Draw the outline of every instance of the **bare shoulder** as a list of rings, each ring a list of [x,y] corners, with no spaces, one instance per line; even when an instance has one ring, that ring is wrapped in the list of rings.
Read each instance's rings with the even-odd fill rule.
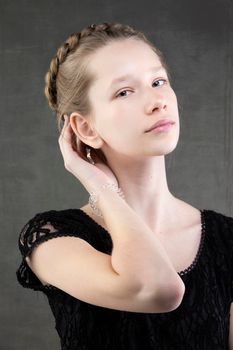
[[[178,207],[177,214],[180,220],[180,222],[182,222],[184,226],[189,227],[191,227],[196,226],[200,224],[200,209],[197,208],[187,202],[183,201],[184,200],[177,199],[178,201]]]

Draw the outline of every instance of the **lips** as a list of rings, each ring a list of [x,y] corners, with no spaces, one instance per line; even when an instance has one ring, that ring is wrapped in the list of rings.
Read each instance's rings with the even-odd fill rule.
[[[157,127],[168,124],[172,124],[176,123],[172,120],[168,119],[162,119],[160,120],[154,124],[147,130],[144,132],[148,132]]]

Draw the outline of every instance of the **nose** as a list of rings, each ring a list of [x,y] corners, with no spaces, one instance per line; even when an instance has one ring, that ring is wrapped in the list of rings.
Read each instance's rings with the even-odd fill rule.
[[[158,111],[162,111],[167,109],[167,102],[165,96],[160,93],[154,91],[154,88],[152,93],[147,92],[147,101],[145,105],[145,112],[148,114],[150,114],[157,110]]]

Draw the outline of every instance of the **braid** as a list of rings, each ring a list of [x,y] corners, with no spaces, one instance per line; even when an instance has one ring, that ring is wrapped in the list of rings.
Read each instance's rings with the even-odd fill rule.
[[[80,38],[90,35],[93,31],[98,30],[98,31],[107,29],[110,26],[106,23],[98,25],[93,24],[84,29],[80,32],[76,33],[72,33],[66,40],[58,49],[56,54],[52,59],[48,70],[45,76],[45,86],[44,93],[48,100],[49,105],[53,111],[57,111],[57,92],[56,83],[57,75],[59,70],[59,66],[65,61],[69,54],[75,51],[79,44]]]
[[[57,112],[58,111],[57,100],[57,89],[56,85],[57,75],[59,70],[59,66],[65,61],[69,54],[75,51],[79,45],[80,39],[91,35],[94,32],[106,32],[110,36],[114,37],[114,30],[117,32],[118,29],[120,29],[128,35],[130,34],[135,35],[135,30],[131,27],[125,24],[123,30],[121,24],[117,23],[107,23],[105,22],[97,25],[93,24],[83,29],[81,32],[74,33],[70,35],[62,45],[58,48],[57,52],[51,61],[49,69],[45,76],[45,87],[44,91],[45,95],[48,100],[49,105],[51,109]]]
[[[79,43],[80,35],[82,33],[74,33],[69,36],[69,38],[58,48],[57,52],[53,58],[52,58],[49,69],[46,74],[45,77],[45,89],[44,91],[49,103],[50,107],[55,111],[57,111],[57,95],[56,80],[59,68],[59,64],[60,66],[66,59],[69,53],[75,51]]]

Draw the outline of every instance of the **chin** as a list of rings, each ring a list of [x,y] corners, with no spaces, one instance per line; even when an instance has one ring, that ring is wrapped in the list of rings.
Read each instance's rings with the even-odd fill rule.
[[[159,156],[164,155],[170,154],[172,152],[176,149],[178,143],[178,139],[177,138],[176,142],[172,142],[169,144],[164,145],[164,144],[162,145],[161,143],[161,147],[157,147],[155,153],[153,155]]]

